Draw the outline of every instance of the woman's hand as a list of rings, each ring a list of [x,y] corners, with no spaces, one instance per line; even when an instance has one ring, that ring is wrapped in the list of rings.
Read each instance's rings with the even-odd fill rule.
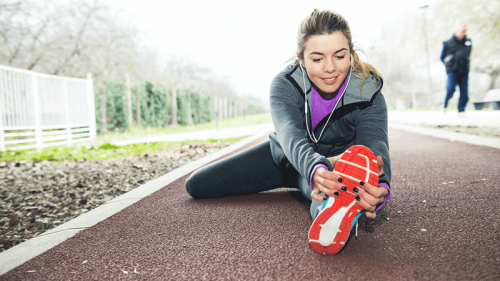
[[[321,192],[329,196],[337,197],[340,194],[338,193],[343,185],[337,180],[341,177],[335,173],[327,170],[323,167],[318,167],[313,175],[312,184],[313,191],[311,193],[312,198],[318,201],[322,201],[327,199],[327,196],[318,194]]]
[[[337,197],[343,185],[337,180],[341,177],[340,176],[321,167],[319,167],[315,172],[313,176],[312,184],[313,190],[311,194],[312,198],[318,201],[322,201],[327,199],[327,197],[319,195],[319,192],[322,192],[327,195]],[[330,162],[333,168],[343,154],[341,154],[336,156],[327,158]]]
[[[318,194],[322,192],[329,196],[337,197],[339,192],[345,192],[341,190],[343,185],[338,180],[339,176],[333,172],[328,171],[320,166],[314,173],[312,182],[313,188],[311,195],[312,198],[318,201],[323,201],[328,197]],[[375,208],[385,200],[385,196],[389,193],[386,187],[376,187],[366,182],[363,187],[358,190],[357,194],[359,197],[358,203],[365,211],[365,215],[369,218],[376,218]],[[383,160],[381,156],[377,156],[377,162],[380,176],[383,172]],[[334,167],[342,155],[327,158],[333,167]]]
[[[373,186],[366,182],[365,184],[357,193],[359,197],[358,203],[365,211],[365,216],[372,219],[376,218],[376,212],[375,214],[376,207],[384,201],[385,197],[388,193],[388,189],[382,186],[378,187]]]

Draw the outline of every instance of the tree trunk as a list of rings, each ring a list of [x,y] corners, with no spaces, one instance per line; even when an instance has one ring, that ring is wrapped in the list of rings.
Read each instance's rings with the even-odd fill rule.
[[[216,127],[218,127],[219,111],[218,96],[214,96],[213,104],[214,108],[214,118],[216,123]]]
[[[103,88],[101,86],[100,90],[101,104],[101,117],[102,131],[103,133],[107,132],[106,115],[106,98],[104,94]]]
[[[171,101],[172,111],[171,109],[172,115],[171,122],[172,126],[176,126],[177,124],[177,103],[176,94],[177,90],[175,87],[172,91],[172,103]]]
[[[220,99],[220,117],[221,119],[225,119],[226,118],[225,101],[225,97],[224,97]]]
[[[37,64],[40,60],[42,58],[43,54],[41,54],[28,65],[27,70],[32,70]]]
[[[131,96],[131,90],[130,71],[130,66],[127,70],[126,77],[126,87],[128,110],[128,125],[129,127],[132,123],[133,125],[132,105]]]
[[[412,107],[413,109],[417,109],[418,106],[417,105],[416,93],[414,90],[411,92],[412,102]]]
[[[79,47],[80,43],[82,40],[83,34],[90,19],[92,15],[97,9],[96,7],[93,7],[88,13],[76,37],[76,42],[72,51],[70,55],[64,59],[64,62],[54,71],[53,75],[57,75],[67,64],[75,54],[79,53]]]
[[[154,96],[152,92],[150,94],[150,104],[151,116],[151,120],[153,121],[151,121],[153,128],[154,128],[156,124],[155,119],[155,113],[154,100]]]
[[[187,121],[188,125],[193,125],[192,116],[192,109],[193,101],[192,96],[190,96],[187,106],[187,115],[188,119]]]
[[[140,103],[138,90],[136,89],[135,93],[136,99],[136,120],[138,127],[140,124],[141,117],[140,112]]]
[[[229,104],[227,96],[225,99],[224,97],[224,104],[225,118],[228,119],[230,118],[229,111]]]

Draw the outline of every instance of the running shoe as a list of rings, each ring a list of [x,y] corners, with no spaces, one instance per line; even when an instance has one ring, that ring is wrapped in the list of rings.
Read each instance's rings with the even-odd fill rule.
[[[337,198],[330,196],[323,203],[320,211],[311,226],[309,233],[309,244],[312,249],[319,254],[328,255],[334,255],[341,251],[348,239],[351,230],[362,213],[362,208],[357,204],[355,188],[361,189],[366,182],[374,186],[378,186],[378,166],[376,158],[373,152],[365,146],[355,145],[346,150],[334,167],[334,172],[340,176],[342,180],[342,184],[346,187],[346,191],[340,191]]]

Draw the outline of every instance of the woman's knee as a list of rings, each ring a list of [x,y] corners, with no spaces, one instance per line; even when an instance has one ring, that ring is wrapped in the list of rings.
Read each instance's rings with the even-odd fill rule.
[[[311,195],[311,191],[309,183],[305,178],[299,175],[298,178],[298,185],[301,192],[304,197],[309,200],[312,201]]]
[[[186,190],[191,197],[196,198],[204,198],[202,190],[202,186],[201,182],[203,182],[204,181],[200,180],[200,175],[199,170],[194,172],[190,175],[190,176],[186,181],[185,186]]]

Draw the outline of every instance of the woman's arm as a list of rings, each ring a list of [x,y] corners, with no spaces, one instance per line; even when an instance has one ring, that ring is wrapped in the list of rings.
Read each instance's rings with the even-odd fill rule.
[[[372,99],[369,107],[357,111],[355,116],[356,134],[356,143],[368,147],[377,157],[378,162],[381,167],[382,172],[379,176],[379,186],[375,187],[368,184],[361,189],[358,194],[361,199],[359,202],[360,206],[366,211],[366,217],[375,218],[375,211],[383,203],[390,190],[390,181],[391,173],[388,138],[388,120],[387,107],[382,93],[378,92]]]
[[[310,178],[311,173],[315,165],[321,163],[331,169],[330,163],[325,156],[315,152],[311,143],[309,143],[305,123],[304,100],[293,85],[288,81],[282,72],[272,81],[270,92],[270,105],[271,113],[279,144],[289,162],[306,179]]]
[[[382,182],[388,184],[390,183],[391,172],[389,151],[388,134],[388,115],[385,100],[381,92],[376,93],[370,102],[371,105],[364,109],[357,110],[355,113],[354,120],[356,128],[356,138],[355,143],[359,145],[363,145],[369,148],[377,156],[381,155],[383,162],[383,174],[380,175],[379,179],[379,183]]]

